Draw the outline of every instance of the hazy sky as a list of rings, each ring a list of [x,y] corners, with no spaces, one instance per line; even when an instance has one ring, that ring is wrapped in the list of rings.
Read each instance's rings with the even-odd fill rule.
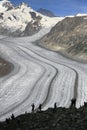
[[[60,16],[71,15],[79,13],[87,13],[87,0],[12,0],[10,1],[16,4],[19,4],[21,2],[27,2],[32,8],[38,10],[36,9],[43,8],[50,10],[55,14]]]

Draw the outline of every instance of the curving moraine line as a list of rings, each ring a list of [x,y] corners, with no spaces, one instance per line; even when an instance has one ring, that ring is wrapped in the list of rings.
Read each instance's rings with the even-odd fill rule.
[[[80,63],[79,63],[75,61],[75,64],[73,64],[74,62],[71,63],[71,61],[67,62],[67,59],[65,63],[65,59],[63,62],[63,60],[59,60],[62,64],[62,61],[64,66],[65,64],[65,67],[68,63],[68,69],[69,67],[72,68],[76,73],[77,80],[76,78],[75,82],[74,93],[73,98],[77,98],[77,107],[81,107],[79,106],[85,104],[83,103],[87,101],[87,97],[86,94],[87,96],[87,92],[86,89],[87,91],[86,83],[87,73],[86,68],[87,70],[86,64],[84,69],[84,64]],[[49,61],[48,57],[51,58],[54,63],[55,63],[55,60],[48,56],[46,56],[42,55],[43,57],[48,59]],[[57,60],[56,63],[60,64]],[[36,51],[37,53],[39,52],[37,51]],[[40,55],[41,56],[41,52]],[[79,82],[78,80],[79,78]],[[30,46],[29,47],[30,49]],[[34,51],[34,48],[33,49]]]
[[[76,90],[78,82],[78,74],[76,70],[70,67],[63,64],[62,64],[55,62],[56,63],[64,66],[71,69],[76,73],[75,83],[74,87],[75,85],[74,89],[75,93],[74,94],[74,98],[75,98],[77,94],[76,95],[77,91]],[[56,74],[53,80],[51,80],[49,87],[50,88],[51,84],[52,84],[54,79],[55,79],[56,76]],[[42,56],[36,53],[32,50],[31,51],[33,52],[37,55],[41,57]],[[53,61],[46,58],[44,59],[47,59],[49,61],[53,62]],[[49,90],[47,95],[48,95],[49,95],[50,91],[50,89],[48,89]],[[47,96],[45,101],[46,102],[47,102],[47,100],[48,96]],[[43,55],[42,57],[44,58]],[[46,103],[42,103],[45,104],[46,104]],[[27,49],[28,49],[28,48],[27,47]],[[30,51],[30,48],[29,49]],[[22,51],[23,51],[23,50],[22,49]],[[43,104],[43,106],[44,106],[44,105]]]
[[[74,89],[74,93],[73,98],[77,98],[77,94],[78,82],[78,76],[79,78],[78,73],[74,68],[73,68],[61,63],[55,62],[57,61],[51,61],[53,60],[46,58],[48,57],[43,56],[40,54],[39,54],[33,50],[29,48],[29,50],[30,50],[37,55],[43,58],[44,59],[45,59],[52,62],[66,67],[74,71],[76,75]],[[52,83],[51,81],[50,85],[50,87]],[[27,49],[28,49],[28,48],[27,47]],[[55,76],[55,78],[56,78],[56,77]]]
[[[50,64],[48,64],[48,63],[38,59],[36,59],[40,62],[44,63],[52,67],[56,70],[55,74],[49,83],[48,88],[48,89],[45,100],[44,101],[42,104],[43,108],[44,107],[48,98],[52,84],[56,81],[55,80],[58,76],[58,69],[54,66]],[[30,56],[28,53],[22,50],[24,52],[30,57]],[[37,58],[31,56],[34,60],[35,59]],[[33,52],[33,51],[32,50],[32,52]],[[49,76],[48,75],[48,77],[49,77]],[[36,86],[36,85],[35,84],[35,86]],[[37,110],[37,109],[36,108],[36,110]]]
[[[76,70],[70,67],[60,63],[54,62],[51,60],[45,57],[40,54],[39,54],[33,50],[29,48],[30,49],[26,48],[27,49],[31,51],[40,57],[42,57],[42,58],[52,62],[66,67],[74,71],[76,75],[74,89],[74,96],[71,98],[76,98],[77,97],[77,93],[78,79],[78,74]],[[53,86],[53,81],[55,81],[56,76],[57,78],[57,73],[54,77],[54,79],[52,80],[51,81],[49,85],[48,93],[47,94],[46,98],[42,104],[43,107],[47,104],[49,95],[49,93],[52,93],[51,88],[52,84]],[[23,50],[22,49],[22,51],[23,51]],[[33,58],[34,58],[34,57],[33,56]],[[47,62],[46,61],[46,63],[47,63]],[[53,65],[53,67],[54,67],[54,66]]]
[[[35,88],[37,84],[41,79],[46,71],[46,68],[44,68],[45,70],[43,74],[42,73],[42,77],[41,75],[40,77],[37,81],[36,83],[35,81],[35,84],[32,89],[31,94],[29,92],[29,95],[25,98],[27,99],[25,99],[13,108],[11,109],[10,109],[3,114],[0,114],[0,118],[1,117],[7,114],[8,113],[9,113],[20,106],[21,105],[31,96],[33,89],[34,91],[34,86]],[[29,60],[30,56],[32,60],[33,58],[33,63],[35,59],[35,64],[37,62],[36,59],[28,54],[29,58],[28,59],[29,61],[30,59]],[[39,62],[38,64],[42,66],[42,64],[39,63],[41,62],[43,61],[38,60]],[[55,67],[56,73],[57,76],[58,71]],[[54,68],[54,67],[49,64],[48,65],[50,66]],[[52,81],[53,80],[55,76],[54,74]],[[43,62],[43,63],[47,64],[44,62]],[[27,54],[26,51],[25,53]],[[23,52],[23,51],[22,50],[22,52]],[[20,54],[20,53],[19,52],[19,54]],[[23,56],[23,55],[22,54],[22,56]],[[43,67],[44,67],[45,66],[43,66]],[[26,73],[26,72],[25,71],[25,73]]]
[[[78,72],[73,68],[63,64],[56,62],[54,63],[56,63],[64,66],[73,70],[76,74],[75,82],[74,89],[74,93],[73,98],[76,98],[77,97],[77,93],[78,81]],[[49,60],[48,58],[41,56],[41,53],[39,56],[44,58],[48,60]],[[36,53],[32,50],[36,55],[38,53]],[[26,48],[29,49],[30,51],[30,48]],[[52,62],[54,62],[53,60]],[[50,61],[51,61],[52,60],[50,60]]]
[[[48,97],[49,95],[50,89],[52,85],[55,81],[55,80],[58,76],[58,69],[54,66],[50,64],[49,64],[46,62],[35,57],[30,55],[30,54],[25,51],[21,49],[22,51],[23,52],[36,61],[35,62],[39,61],[37,62],[41,63],[41,61],[43,65],[45,62],[45,64],[50,66],[55,69],[55,74],[52,78],[48,85],[48,90],[46,96],[45,101],[43,102],[45,102]],[[38,80],[39,81],[35,84],[34,88],[35,87],[39,84],[37,83],[41,80]],[[43,106],[44,106],[44,103],[43,103],[42,102]],[[48,77],[50,76],[49,74]],[[43,86],[42,83],[41,85]],[[32,52],[33,52],[33,51],[32,50]],[[38,54],[38,56],[39,56],[39,55]],[[32,88],[32,90],[33,90],[33,89]],[[31,94],[32,96],[32,93]],[[27,97],[27,99],[28,99],[28,98]],[[45,103],[45,104],[46,104],[47,103]]]
[[[8,111],[6,112],[8,113],[10,112],[13,111],[13,108],[11,111],[11,109]],[[14,107],[14,110],[16,107],[17,109],[20,104],[21,106],[21,102],[18,106]],[[54,76],[53,80],[54,80],[56,76]],[[48,94],[49,96],[49,92],[48,90]],[[2,116],[4,116],[3,113]],[[53,65],[52,67],[54,67]],[[26,98],[25,100],[27,100]],[[4,114],[6,114],[5,112]],[[34,57],[33,56],[33,58],[34,58]],[[46,62],[46,64],[47,64],[47,63]],[[50,64],[49,63],[49,65],[50,65]],[[56,70],[57,70],[57,69],[56,68]],[[57,73],[56,74],[57,76]],[[51,81],[52,83],[52,80]],[[50,85],[49,86],[50,88]],[[47,95],[47,97],[48,97],[48,96]],[[29,98],[29,97],[28,96],[28,98]],[[24,100],[23,101],[24,103]]]

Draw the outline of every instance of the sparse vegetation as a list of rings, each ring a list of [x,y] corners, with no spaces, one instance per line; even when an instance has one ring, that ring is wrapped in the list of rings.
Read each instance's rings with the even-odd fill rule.
[[[36,113],[27,114],[27,113],[23,115],[19,116],[15,118],[15,117],[10,119],[6,119],[6,121],[1,123],[0,124],[0,130],[87,130],[87,106],[84,106],[78,109],[74,108],[76,107],[67,108],[69,109],[63,108],[54,108],[56,109],[49,108],[48,110],[44,111],[40,111]]]

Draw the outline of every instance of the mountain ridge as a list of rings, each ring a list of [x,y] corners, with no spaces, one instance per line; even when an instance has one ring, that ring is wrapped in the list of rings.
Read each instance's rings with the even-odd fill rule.
[[[73,56],[77,55],[82,58],[86,58],[87,60],[87,48],[86,50],[87,46],[87,16],[85,15],[81,16],[71,17],[67,17],[58,23],[52,28],[50,32],[41,39],[40,38],[39,44],[43,46],[51,49],[57,51],[64,51],[68,53],[69,55],[71,54]]]
[[[39,13],[34,10],[29,6],[25,3],[23,2],[18,6],[13,6],[13,5],[10,1],[6,0],[2,0],[1,2],[0,0],[0,10],[1,8],[0,15],[0,34],[6,35],[19,36],[25,36],[32,35],[40,30],[41,28],[45,27],[49,28],[47,27],[53,26],[59,21],[63,19],[62,17],[52,18],[45,16]],[[27,27],[28,27],[27,31],[25,34],[26,28]],[[30,27],[30,29],[28,25],[32,25]],[[9,6],[6,6],[7,5]],[[27,33],[28,32],[30,33]]]

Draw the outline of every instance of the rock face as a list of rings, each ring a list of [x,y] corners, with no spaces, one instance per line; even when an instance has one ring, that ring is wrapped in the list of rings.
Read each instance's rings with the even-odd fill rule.
[[[55,17],[55,14],[54,16],[53,12],[50,11],[45,9],[39,8],[41,9],[39,9],[36,11],[44,15],[51,17]]]
[[[22,32],[19,30],[17,30],[13,32],[9,29],[5,28],[1,26],[0,27],[0,35],[1,35],[14,36],[14,37],[18,36],[16,37],[21,36],[22,36]]]
[[[26,27],[24,31],[21,36],[31,36],[39,31],[41,28],[38,24],[37,20],[33,25],[32,22],[29,22]]]
[[[28,23],[23,33],[21,33],[25,36],[30,36],[38,32],[38,30],[39,32],[41,28],[40,21],[42,18],[40,16],[36,16],[36,13],[32,12],[31,13],[32,18],[35,20],[34,22],[32,21]]]
[[[77,17],[68,18],[70,17],[68,17],[56,24],[56,26],[51,29],[50,33],[49,33],[42,38],[39,43],[45,46],[46,48],[47,46],[51,48],[54,47],[55,47],[56,50],[60,49],[61,48],[62,48],[68,52],[73,53],[78,53],[76,54],[80,53],[85,54],[87,53],[87,16],[81,16]]]

